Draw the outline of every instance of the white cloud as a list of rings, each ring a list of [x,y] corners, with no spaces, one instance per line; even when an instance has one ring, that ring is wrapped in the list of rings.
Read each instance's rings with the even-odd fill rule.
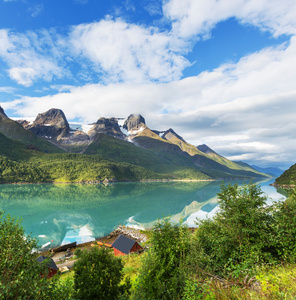
[[[154,28],[146,28],[136,25],[127,23],[119,19],[115,20],[110,19],[106,19],[96,23],[79,25],[73,28],[70,39],[75,51],[75,54],[88,59],[97,71],[102,73],[106,82],[127,81],[140,82],[153,80],[166,81],[176,80],[180,78],[184,69],[190,63],[181,55],[185,50],[186,44],[180,40],[174,39],[167,33],[160,33]]]
[[[0,93],[11,93],[15,92],[15,88],[11,87],[7,87],[9,86],[5,87],[0,87]]]
[[[63,60],[75,61],[80,68],[74,75],[83,76],[88,80],[95,75],[103,79],[103,84],[94,83],[79,87],[60,84],[56,95],[43,97],[21,97],[13,102],[0,104],[6,109],[13,109],[22,117],[34,116],[53,107],[62,108],[69,119],[80,118],[87,123],[95,121],[100,117],[126,117],[131,113],[141,113],[146,119],[147,125],[153,129],[163,130],[172,127],[182,136],[194,145],[206,143],[216,151],[229,158],[270,163],[275,161],[287,163],[295,162],[296,141],[295,132],[296,90],[295,81],[296,59],[296,38],[292,36],[290,42],[276,47],[271,47],[243,57],[236,63],[225,64],[212,71],[202,73],[196,76],[181,79],[183,70],[190,64],[184,57],[192,45],[190,39],[209,36],[211,30],[217,23],[230,17],[235,17],[242,23],[252,24],[264,30],[268,30],[275,36],[282,34],[296,35],[296,2],[288,0],[283,1],[273,0],[216,0],[169,0],[164,6],[165,16],[172,21],[172,31],[161,32],[154,27],[147,28],[117,19],[107,18],[98,22],[73,26],[68,34],[60,39],[55,31],[31,32],[19,34],[0,29],[0,55],[7,63],[10,77],[25,86],[31,85],[38,79],[51,80],[65,75]]]
[[[263,30],[269,30],[274,36],[278,36],[282,34],[296,34],[296,2],[293,0],[285,0],[283,1],[275,0],[198,0],[200,1],[193,0],[168,0],[163,8],[165,16],[173,22],[173,31],[178,35],[184,37],[188,37],[196,35],[204,37],[208,36],[212,28],[219,22],[227,19],[231,17],[235,17],[243,23],[251,24],[259,27]]]
[[[26,86],[30,86],[38,79],[42,79],[49,82],[54,77],[61,78],[66,73],[61,66],[58,65],[59,56],[62,55],[57,48],[60,46],[58,41],[53,41],[50,33],[44,30],[39,32],[38,34],[33,32],[28,32],[24,34],[15,33],[7,30],[1,29],[0,32],[0,57],[6,62],[9,67],[8,72],[9,76],[19,84]]]

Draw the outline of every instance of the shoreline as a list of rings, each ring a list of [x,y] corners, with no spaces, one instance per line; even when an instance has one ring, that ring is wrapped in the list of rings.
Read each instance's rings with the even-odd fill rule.
[[[296,185],[291,185],[279,184],[273,183],[269,185],[272,185],[270,186],[281,188],[286,188],[290,189],[291,188],[295,188]]]
[[[37,184],[79,184],[94,185],[103,184],[105,185],[117,183],[125,183],[144,182],[142,183],[149,182],[208,182],[221,181],[242,180],[247,180],[245,179],[251,180],[258,179],[253,177],[252,178],[248,177],[238,178],[240,177],[236,178],[227,178],[205,179],[152,179],[130,180],[125,180],[121,181],[115,180],[110,180],[106,179],[103,181],[92,180],[86,181],[56,181],[34,182],[14,182],[0,183],[0,185],[16,185]],[[273,183],[272,186],[278,186]],[[294,187],[292,184],[290,187]],[[263,178],[267,179],[268,178],[262,177]]]
[[[36,182],[14,182],[0,183],[0,185],[17,185],[36,184],[81,184],[92,185],[105,184],[123,183],[144,182],[204,182],[211,181],[232,180],[238,180],[236,179],[227,179],[223,178],[225,179],[151,179],[139,180],[111,181],[74,181],[64,182],[56,181]]]

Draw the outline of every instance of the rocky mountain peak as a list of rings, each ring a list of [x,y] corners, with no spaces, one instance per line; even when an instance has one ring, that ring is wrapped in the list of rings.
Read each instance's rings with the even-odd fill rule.
[[[135,129],[139,127],[140,127],[141,123],[142,124],[146,125],[145,120],[140,114],[131,114],[125,121],[123,125],[123,129],[127,129],[125,130],[132,131],[130,130]]]
[[[172,138],[176,138],[186,143],[186,141],[180,136],[171,128],[167,130],[162,134],[162,138],[166,139],[167,140],[171,140]]]
[[[3,118],[1,117],[8,118],[4,111],[2,107],[0,105],[0,117]]]
[[[34,122],[28,129],[39,136],[53,139],[51,138],[57,139],[69,135],[70,131],[70,127],[65,115],[62,110],[53,108],[45,112],[38,114]]]
[[[69,124],[67,120],[63,111],[59,109],[57,109],[53,108],[43,113],[38,114],[33,124],[36,125],[44,125],[46,126],[51,125],[57,127],[63,127],[67,129],[68,130],[70,129]]]
[[[96,134],[101,133],[107,134],[109,135],[120,138],[124,138],[125,137],[123,133],[121,131],[117,119],[113,117],[111,118],[107,118],[101,117],[94,125],[88,133],[88,134],[92,139]]]

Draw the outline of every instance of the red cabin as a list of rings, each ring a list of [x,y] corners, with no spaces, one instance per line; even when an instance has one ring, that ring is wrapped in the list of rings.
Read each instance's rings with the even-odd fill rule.
[[[58,271],[59,270],[54,261],[50,258],[45,257],[43,256],[39,256],[36,260],[38,261],[36,262],[42,263],[45,259],[47,262],[48,271],[47,278],[50,278],[55,275]],[[42,277],[45,275],[41,275]]]
[[[119,235],[119,237],[113,242],[112,247],[113,247],[115,256],[126,255],[130,253],[136,252],[142,250],[143,248],[135,241],[123,235]]]

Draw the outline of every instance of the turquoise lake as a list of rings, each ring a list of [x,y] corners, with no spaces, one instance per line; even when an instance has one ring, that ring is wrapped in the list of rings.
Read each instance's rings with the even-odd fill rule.
[[[0,209],[13,216],[22,218],[22,225],[25,229],[26,233],[38,238],[40,246],[48,243],[52,247],[75,241],[81,243],[89,241],[95,238],[107,235],[120,224],[143,228],[151,228],[156,220],[168,216],[173,220],[178,221],[182,219],[190,226],[195,226],[196,217],[203,218],[207,216],[211,217],[217,209],[217,194],[220,190],[221,181],[203,181],[201,182],[145,182],[119,183],[107,185],[100,184],[96,185],[76,184],[39,184],[17,185],[0,185]],[[279,194],[275,188],[269,185],[274,179],[263,182],[257,182],[270,199],[277,200],[284,199],[283,195]]]

